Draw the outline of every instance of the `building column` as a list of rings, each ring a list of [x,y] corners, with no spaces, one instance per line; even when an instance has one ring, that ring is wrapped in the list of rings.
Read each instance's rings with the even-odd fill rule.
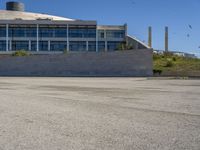
[[[106,31],[104,28],[104,39],[106,39],[107,38]]]
[[[106,30],[104,30],[104,35],[105,43],[104,41],[105,49],[104,49],[106,53],[108,51],[108,47],[107,44],[108,46],[107,42],[108,44],[107,39]]]
[[[49,52],[51,48],[50,47],[51,43],[49,39],[48,44],[48,50]]]
[[[98,28],[96,26],[96,52],[98,52]]]
[[[29,40],[29,51],[31,51],[31,40]]]
[[[9,51],[9,26],[10,25],[6,24],[6,51]]]
[[[105,41],[105,50],[107,53],[108,49],[108,43],[109,42]]]
[[[69,25],[67,23],[67,51],[69,51]]]
[[[38,53],[39,49],[39,25],[37,23],[37,44],[36,48],[37,46],[36,50]]]
[[[9,44],[9,50],[12,51],[12,40],[10,40],[9,42],[10,46]]]
[[[86,41],[86,51],[89,51],[89,43],[90,42]]]

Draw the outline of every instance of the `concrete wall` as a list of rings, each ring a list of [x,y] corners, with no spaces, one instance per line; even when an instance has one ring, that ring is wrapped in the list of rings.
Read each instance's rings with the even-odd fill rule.
[[[117,51],[115,52],[104,52],[98,53],[94,52],[74,53],[71,52],[66,54],[42,55],[36,55],[24,57],[0,56],[0,76],[152,76],[152,50],[146,49],[140,50]]]

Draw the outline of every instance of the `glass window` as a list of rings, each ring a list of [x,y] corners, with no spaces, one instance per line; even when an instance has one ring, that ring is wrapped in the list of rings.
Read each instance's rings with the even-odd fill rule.
[[[50,48],[51,51],[62,51],[67,50],[67,42],[59,41],[51,41]]]
[[[12,49],[13,51],[20,50],[29,50],[29,41],[12,41]]]
[[[88,44],[88,51],[96,51],[96,41],[89,41]]]
[[[37,42],[35,41],[31,41],[31,51],[36,51],[37,49]]]
[[[105,51],[105,41],[99,41],[98,44],[98,50],[101,51]]]
[[[36,37],[37,35],[37,31],[36,27],[9,27],[9,37]]]
[[[6,51],[6,41],[0,41],[0,51]]]
[[[36,28],[33,27],[31,28],[26,28],[26,37],[36,37],[37,35],[37,28],[35,27]]]
[[[70,41],[69,44],[70,42],[69,47],[70,47],[70,51],[86,51],[86,42],[84,41]]]
[[[58,37],[62,38],[63,37],[67,37],[67,28],[63,27],[40,27],[39,30],[39,36],[42,37]]]
[[[54,29],[52,28],[44,27],[40,27],[39,30],[39,37],[54,37]]]
[[[108,47],[108,51],[111,51],[118,50],[119,47],[122,42],[114,42],[116,41],[112,42],[114,41],[109,41],[107,47]]]
[[[6,37],[6,27],[0,27],[0,37]]]
[[[48,41],[39,41],[39,51],[48,51]]]
[[[9,27],[9,37],[26,37],[25,34],[25,29],[24,28],[14,27]]]
[[[94,28],[80,28],[76,27],[78,28],[69,28],[69,37],[74,38],[96,38],[96,29]]]
[[[56,28],[55,31],[55,37],[67,37],[67,28]]]
[[[107,30],[106,33],[106,37],[109,38],[125,38],[125,31],[123,30]]]
[[[100,38],[104,38],[105,37],[104,30],[98,30],[98,37]]]
[[[39,51],[48,51],[48,41],[39,41]],[[37,41],[31,41],[31,51],[37,51]]]

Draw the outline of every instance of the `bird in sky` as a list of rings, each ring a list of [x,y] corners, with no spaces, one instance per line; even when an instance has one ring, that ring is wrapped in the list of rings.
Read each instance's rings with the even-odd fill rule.
[[[188,25],[190,29],[192,29],[192,25]]]
[[[190,36],[190,34],[187,34],[188,39]]]

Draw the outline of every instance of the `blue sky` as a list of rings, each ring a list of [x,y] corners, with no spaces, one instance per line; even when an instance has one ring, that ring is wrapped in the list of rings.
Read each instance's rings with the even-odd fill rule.
[[[99,25],[122,25],[127,22],[128,26],[128,33],[133,36],[135,36],[141,40],[147,42],[147,30],[148,26],[152,26],[153,30],[153,47],[156,49],[164,49],[164,27],[169,25],[169,48],[173,50],[183,51],[193,53],[200,56],[200,18],[199,20],[200,12],[200,0],[97,0],[32,0],[17,0],[25,3],[27,11],[44,13],[77,19],[97,20]],[[4,10],[6,0],[0,0],[0,8]],[[188,26],[191,25],[192,29]],[[189,33],[189,37],[187,36]]]

